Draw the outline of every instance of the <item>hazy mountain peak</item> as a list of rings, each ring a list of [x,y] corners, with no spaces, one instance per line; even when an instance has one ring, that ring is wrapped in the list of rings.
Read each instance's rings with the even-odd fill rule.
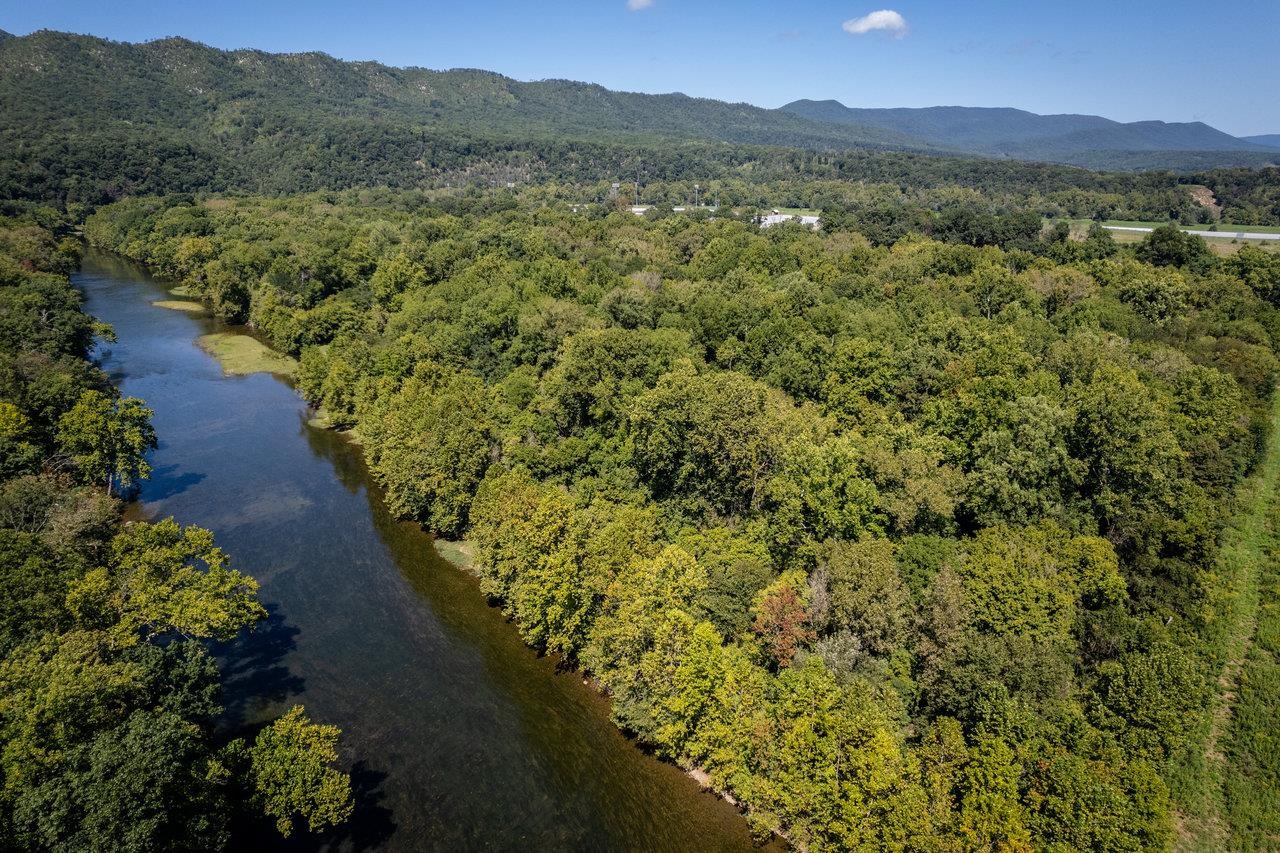
[[[1170,122],[1152,120],[1124,123],[1094,115],[1076,114],[1042,115],[1014,108],[943,106],[923,108],[850,108],[835,100],[797,100],[779,109],[819,121],[875,127],[898,132],[932,145],[976,153],[1073,162],[1093,152],[1260,152],[1258,144],[1239,139],[1201,122]]]

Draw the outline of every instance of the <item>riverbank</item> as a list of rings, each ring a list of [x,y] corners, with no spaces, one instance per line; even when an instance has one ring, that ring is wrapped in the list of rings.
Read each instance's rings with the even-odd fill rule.
[[[452,540],[436,537],[433,543],[436,551],[441,557],[460,570],[474,575],[474,544],[469,540]],[[683,772],[703,790],[717,797],[729,805],[744,812],[749,809],[731,793],[716,786],[709,773],[699,767],[682,767]],[[583,683],[598,692],[605,701],[609,701],[604,687],[587,673],[575,669],[581,675]],[[775,842],[789,845],[790,841],[781,829],[774,829],[772,835]]]
[[[343,729],[343,759],[357,785],[357,813],[343,832],[299,839],[297,849],[595,849],[750,850],[754,842],[738,810],[701,790],[682,770],[638,749],[611,721],[607,701],[575,674],[527,648],[501,612],[487,603],[474,577],[441,560],[420,526],[393,518],[350,436],[310,426],[312,412],[283,377],[265,373],[233,378],[194,342],[210,332],[241,334],[211,317],[156,307],[166,289],[131,263],[91,251],[77,280],[89,310],[115,327],[119,340],[104,351],[103,363],[125,393],[146,399],[163,440],[152,461],[156,473],[142,488],[137,514],[208,526],[236,565],[258,578],[271,615],[260,631],[217,649],[227,676],[226,728],[269,717],[298,703]]]

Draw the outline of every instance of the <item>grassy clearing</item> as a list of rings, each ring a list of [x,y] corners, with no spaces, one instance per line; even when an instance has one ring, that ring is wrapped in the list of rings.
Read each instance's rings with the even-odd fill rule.
[[[1197,225],[1180,225],[1181,230],[1198,231],[1215,231],[1225,232],[1224,236],[1229,236],[1234,232],[1271,233],[1280,233],[1280,226],[1267,226],[1241,225],[1221,223]],[[1106,226],[1123,227],[1155,228],[1168,223],[1156,222],[1108,220],[1101,223]]]
[[[1225,625],[1221,643],[1224,662],[1217,681],[1217,695],[1210,716],[1202,759],[1186,769],[1189,779],[1183,790],[1178,849],[1183,851],[1280,850],[1280,732],[1275,732],[1275,709],[1280,706],[1280,657],[1280,524],[1280,395],[1273,397],[1271,434],[1263,463],[1241,492],[1241,511],[1224,533],[1216,571],[1223,589]]]
[[[1236,232],[1271,234],[1280,234],[1280,226],[1272,226],[1222,223],[1211,223],[1194,225],[1178,225],[1182,230],[1207,232],[1215,230],[1222,233],[1222,237],[1229,239]],[[1154,228],[1169,224],[1166,222],[1115,220],[1106,220],[1098,223],[1108,227],[1141,228]],[[1082,219],[1067,220],[1075,233],[1086,234],[1094,220]],[[1050,226],[1059,220],[1053,219],[1045,219],[1046,225]]]
[[[474,559],[474,551],[473,544],[468,540],[450,540],[438,538],[433,541],[437,552],[442,558],[461,569],[468,570],[472,567]]]
[[[192,301],[178,299],[180,300],[156,300],[151,303],[158,307],[192,313],[204,313],[206,310],[205,306],[200,303]]]
[[[1266,251],[1280,253],[1280,240],[1241,240],[1231,237],[1229,233],[1225,233],[1220,236],[1212,236],[1204,238],[1208,246],[1216,255],[1224,257],[1234,255],[1243,245],[1251,245]],[[1121,245],[1129,245],[1139,243],[1148,236],[1146,232],[1124,231],[1109,231],[1114,242]],[[1072,238],[1078,240],[1085,239],[1093,222],[1089,220],[1070,220]],[[1135,227],[1147,227],[1153,223],[1131,223]]]
[[[217,359],[227,374],[246,375],[263,372],[292,376],[298,364],[294,359],[276,352],[251,336],[227,332],[203,335],[198,340],[199,346]]]
[[[1280,535],[1280,506],[1273,502],[1269,546],[1261,580],[1255,632],[1237,680],[1237,693],[1223,746],[1226,756],[1223,790],[1229,849],[1243,851],[1280,850],[1280,728],[1277,724],[1277,711],[1280,707]]]
[[[186,298],[198,297],[199,295],[193,288],[183,285],[172,287],[169,291],[172,295],[179,297]]]
[[[1254,241],[1242,240],[1238,241],[1209,238],[1207,242],[1212,251],[1219,256],[1230,256],[1238,252],[1243,245],[1250,245],[1263,250],[1275,253],[1280,251],[1280,246],[1276,245],[1279,241]]]

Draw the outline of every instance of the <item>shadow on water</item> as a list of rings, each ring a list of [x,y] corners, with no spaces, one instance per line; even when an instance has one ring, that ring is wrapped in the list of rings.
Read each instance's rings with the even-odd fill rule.
[[[305,680],[290,670],[285,659],[296,647],[296,637],[301,631],[287,623],[277,604],[267,604],[268,616],[257,625],[253,631],[231,642],[214,645],[210,650],[222,661],[224,714],[220,726],[231,731],[239,731],[262,720],[264,708],[278,706],[302,694],[305,688]]]
[[[350,819],[342,826],[318,833],[310,831],[305,822],[295,821],[293,834],[287,839],[281,838],[272,820],[259,815],[237,814],[233,819],[232,836],[236,841],[232,849],[258,851],[272,850],[281,853],[308,853],[314,851],[367,851],[383,849],[391,841],[397,829],[392,810],[383,805],[386,795],[383,786],[389,774],[369,767],[365,761],[357,761],[349,770],[352,785],[353,811]]]
[[[354,797],[354,808],[351,820],[335,830],[325,834],[319,839],[324,846],[331,849],[349,849],[359,851],[381,848],[393,836],[396,826],[392,811],[382,804],[385,799],[384,783],[389,774],[370,768],[365,761],[358,761],[352,766],[350,773]]]
[[[181,467],[178,463],[154,467],[149,478],[147,493],[149,500],[162,501],[177,496],[189,488],[198,484],[206,479],[206,474],[190,471],[181,471]]]

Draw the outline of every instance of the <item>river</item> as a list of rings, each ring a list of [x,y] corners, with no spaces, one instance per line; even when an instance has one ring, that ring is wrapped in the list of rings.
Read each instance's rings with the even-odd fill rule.
[[[528,650],[498,610],[487,605],[472,577],[441,559],[421,529],[391,518],[355,447],[337,434],[310,426],[308,408],[284,379],[264,374],[231,378],[194,343],[199,334],[227,329],[214,319],[155,306],[167,291],[135,264],[91,250],[75,280],[90,313],[114,327],[118,340],[100,347],[101,364],[125,394],[144,398],[152,409],[160,443],[134,513],[209,527],[236,567],[257,577],[270,617],[256,632],[217,651],[226,677],[226,730],[254,725],[302,702],[314,719],[341,726],[343,758],[358,791],[356,816],[342,831],[292,842],[291,849],[485,850],[744,850],[753,846],[745,822],[729,804],[701,790],[679,769],[642,752],[610,723],[607,703],[575,674]]]

